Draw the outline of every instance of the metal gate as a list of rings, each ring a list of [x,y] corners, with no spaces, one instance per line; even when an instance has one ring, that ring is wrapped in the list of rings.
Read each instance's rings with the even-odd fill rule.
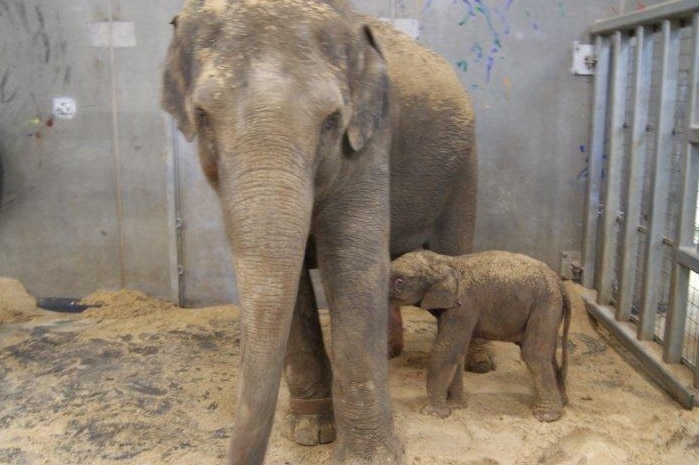
[[[699,65],[699,0],[677,0],[595,23],[590,30],[595,46],[596,67],[590,141],[589,178],[585,217],[585,235],[583,247],[583,284],[597,290],[596,301],[587,300],[587,310],[630,349],[663,387],[686,408],[692,408],[699,382],[699,216],[697,206],[697,191],[699,187],[699,114],[697,108]]]

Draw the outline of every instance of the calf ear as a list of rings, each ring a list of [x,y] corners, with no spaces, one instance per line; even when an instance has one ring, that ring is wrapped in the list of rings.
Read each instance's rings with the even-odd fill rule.
[[[360,151],[372,136],[375,129],[381,124],[381,120],[388,115],[388,105],[389,83],[387,67],[379,46],[369,26],[363,25],[359,33],[358,46],[351,60],[349,75],[350,92],[352,103],[352,113],[347,131],[348,142],[354,151]]]
[[[459,287],[459,278],[457,272],[453,268],[445,266],[444,272],[440,273],[440,279],[428,289],[424,296],[420,305],[423,308],[428,310],[437,309],[448,309],[457,306],[460,295]]]
[[[172,22],[174,29],[174,34],[168,50],[163,76],[162,107],[176,119],[180,130],[188,141],[192,141],[197,133],[191,93],[192,87],[193,52],[192,48],[177,30],[177,17]]]

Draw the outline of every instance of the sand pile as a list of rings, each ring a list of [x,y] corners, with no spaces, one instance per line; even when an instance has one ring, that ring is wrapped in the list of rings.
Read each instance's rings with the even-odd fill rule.
[[[0,324],[4,324],[14,322],[28,321],[44,314],[42,310],[38,309],[36,305],[36,299],[30,294],[26,290],[22,283],[15,279],[0,277]]]

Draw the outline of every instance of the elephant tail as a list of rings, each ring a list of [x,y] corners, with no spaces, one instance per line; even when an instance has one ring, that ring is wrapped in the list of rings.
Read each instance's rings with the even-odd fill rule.
[[[569,294],[562,280],[559,284],[560,289],[563,300],[563,329],[561,341],[562,347],[562,358],[559,375],[561,383],[565,383],[567,374],[569,355],[569,350],[568,337],[572,316],[572,306]]]

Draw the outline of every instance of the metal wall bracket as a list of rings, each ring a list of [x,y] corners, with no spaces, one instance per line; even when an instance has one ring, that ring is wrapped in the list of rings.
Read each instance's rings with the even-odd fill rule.
[[[595,67],[597,62],[597,58],[594,51],[594,46],[590,44],[581,44],[577,41],[573,43],[573,64],[570,72],[575,75],[595,75]]]

